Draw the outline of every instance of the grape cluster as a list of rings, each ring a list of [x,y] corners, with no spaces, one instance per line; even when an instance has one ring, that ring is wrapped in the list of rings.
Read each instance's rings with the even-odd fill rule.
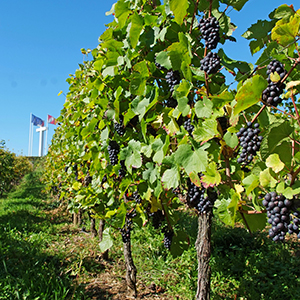
[[[168,107],[175,108],[177,106],[177,102],[173,97],[169,97],[166,102],[166,106]]]
[[[286,199],[283,195],[279,195],[275,192],[271,192],[266,194],[262,203],[266,207],[268,220],[268,223],[273,226],[269,229],[269,236],[275,241],[284,241],[286,233],[287,233],[290,221],[290,209],[292,204],[292,200]]]
[[[214,74],[221,68],[220,59],[217,53],[209,52],[200,62],[201,64],[200,69],[207,73],[208,74]]]
[[[121,160],[120,163],[121,168],[120,168],[118,172],[119,172],[119,178],[121,179],[126,175],[126,171],[125,160]]]
[[[199,28],[205,41],[205,46],[209,49],[214,49],[218,46],[217,45],[220,40],[219,30],[220,28],[218,20],[214,17],[211,17],[207,18],[202,18],[199,22]]]
[[[117,164],[118,164],[118,154],[120,150],[120,148],[116,141],[110,141],[108,146],[108,150],[110,162],[113,166]]]
[[[139,194],[138,191],[134,191],[133,194],[133,198],[137,204],[141,204],[142,200],[142,199]]]
[[[227,117],[224,116],[222,117],[217,118],[217,122],[218,121],[224,135],[226,133],[228,128],[229,128],[229,121]]]
[[[87,185],[88,187],[90,183],[91,185],[92,179],[92,175],[91,177],[89,171],[87,171],[87,173],[83,181],[83,185],[87,187]]]
[[[78,181],[78,166],[79,165],[75,164],[74,163],[73,170],[75,176],[75,180]]]
[[[155,229],[157,229],[161,226],[163,221],[164,221],[165,217],[162,211],[163,210],[158,209],[157,211],[150,214],[148,215],[150,216],[152,220],[152,224]]]
[[[164,238],[163,240],[165,248],[167,248],[169,251],[171,248],[172,240],[174,235],[174,231],[172,229],[168,229],[166,226],[163,230],[164,234]]]
[[[173,92],[176,85],[180,83],[180,75],[179,71],[175,71],[172,70],[168,71],[165,77],[166,81],[167,85],[168,84],[170,92],[172,93]]]
[[[194,126],[191,124],[191,120],[189,117],[184,123],[183,125],[184,129],[188,132],[191,137],[194,130]]]
[[[300,215],[299,211],[295,210],[290,216],[290,221],[292,221],[288,226],[288,233],[291,234],[295,233],[297,236],[299,240],[300,238],[300,231],[299,227],[300,223],[300,218],[299,220]]]
[[[123,117],[121,114],[119,118],[120,122],[120,123],[115,122],[114,124],[114,128],[117,133],[121,136],[123,136],[125,133],[125,128],[123,122]]]
[[[217,193],[211,187],[206,190],[197,186],[189,179],[188,182],[188,193],[187,198],[189,206],[196,208],[199,213],[207,213],[211,211],[217,198]],[[206,193],[208,195],[205,195],[205,191]]]
[[[259,135],[260,131],[258,123],[255,123],[252,129],[252,123],[248,122],[246,127],[242,127],[237,134],[238,137],[242,148],[242,151],[239,158],[237,160],[238,163],[243,163],[246,165],[250,163],[253,159],[253,158],[259,150],[263,137]]]
[[[107,175],[104,175],[102,179],[102,182],[100,183],[105,184],[103,183],[107,182]]]
[[[283,66],[280,62],[276,60],[272,60],[269,64],[267,68],[268,82],[268,87],[263,91],[262,96],[262,100],[268,104],[269,105],[276,106],[282,102],[282,100],[280,97],[281,93],[282,94],[285,87],[285,84],[280,81],[285,77],[287,73]],[[271,73],[275,73],[276,72],[280,76],[280,80],[276,82],[273,82],[270,77]]]
[[[132,212],[127,212],[125,220],[125,223],[123,227],[119,229],[121,233],[123,243],[126,243],[130,241],[132,227],[133,223],[132,219],[137,215],[135,210],[130,211]]]

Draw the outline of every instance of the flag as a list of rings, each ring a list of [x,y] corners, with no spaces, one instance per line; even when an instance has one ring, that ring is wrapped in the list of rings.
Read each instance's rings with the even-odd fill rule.
[[[55,118],[50,115],[48,115],[48,123],[50,124],[54,124],[55,126],[57,122]]]
[[[36,116],[32,114],[31,122],[32,122],[34,126],[44,126],[44,122],[41,118],[37,117]]]

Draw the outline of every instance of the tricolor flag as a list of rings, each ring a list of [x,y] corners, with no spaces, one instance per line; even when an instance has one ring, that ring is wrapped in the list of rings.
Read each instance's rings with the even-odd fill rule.
[[[44,122],[41,118],[37,117],[36,116],[32,114],[31,117],[31,121],[34,126],[44,126]]]
[[[57,122],[55,118],[50,115],[48,115],[48,123],[50,124],[54,124],[55,126]]]

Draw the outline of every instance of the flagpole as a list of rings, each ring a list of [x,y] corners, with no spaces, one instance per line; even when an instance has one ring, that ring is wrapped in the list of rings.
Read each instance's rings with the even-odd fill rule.
[[[49,129],[48,122],[48,114],[47,116],[47,122],[46,129],[47,127],[46,132],[46,136],[45,151],[45,156],[47,154],[48,150],[48,127]]]
[[[31,138],[31,129],[32,121],[31,123],[32,117],[32,113],[30,113],[30,120],[29,133],[29,137],[28,152],[28,156],[30,156],[30,152]]]

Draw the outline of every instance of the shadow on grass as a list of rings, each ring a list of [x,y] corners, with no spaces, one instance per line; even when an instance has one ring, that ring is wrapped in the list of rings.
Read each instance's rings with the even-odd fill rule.
[[[62,254],[52,255],[47,254],[45,250],[52,241],[52,233],[51,226],[55,224],[55,220],[51,222],[51,216],[45,215],[29,205],[38,206],[38,202],[34,200],[18,200],[4,200],[9,207],[15,211],[4,211],[3,208],[0,214],[0,299],[86,299],[90,299],[85,296],[85,287],[82,285],[77,286],[76,276],[70,272],[69,264],[64,258]],[[88,261],[84,261],[84,267],[96,270],[96,266]]]
[[[243,299],[260,299],[271,300],[275,299],[290,300],[300,299],[300,261],[294,250],[299,249],[298,243],[289,242],[285,244],[274,242],[268,238],[265,232],[255,233],[252,237],[244,228],[228,228],[220,225],[216,226],[212,238],[212,268],[213,276],[220,276],[219,282],[215,280],[213,288],[214,292],[214,299],[234,299],[227,294]],[[228,283],[228,290],[224,289]]]

